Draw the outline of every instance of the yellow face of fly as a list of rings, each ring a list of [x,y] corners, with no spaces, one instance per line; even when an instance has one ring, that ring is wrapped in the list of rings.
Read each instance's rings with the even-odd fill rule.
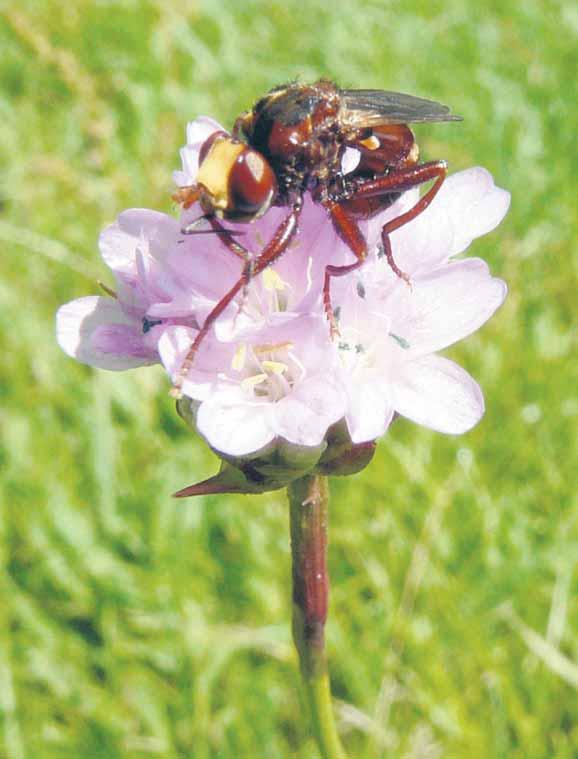
[[[224,137],[215,140],[207,155],[201,164],[197,176],[197,184],[202,187],[208,196],[213,211],[225,211],[229,206],[229,177],[235,163],[246,147],[243,143],[234,142],[228,138]]]

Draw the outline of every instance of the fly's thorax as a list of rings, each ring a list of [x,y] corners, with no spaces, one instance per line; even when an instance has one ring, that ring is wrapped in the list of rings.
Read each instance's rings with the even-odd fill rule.
[[[281,186],[302,184],[306,175],[320,176],[325,170],[324,165],[336,150],[335,136],[338,131],[339,100],[336,87],[332,83],[322,81],[310,86],[293,84],[273,90],[256,104],[250,114],[240,121],[240,126],[250,145],[266,156],[275,170]]]

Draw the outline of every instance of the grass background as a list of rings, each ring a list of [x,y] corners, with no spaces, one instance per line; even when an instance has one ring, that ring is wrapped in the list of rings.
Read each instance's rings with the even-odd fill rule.
[[[445,157],[453,170],[484,164],[513,196],[511,212],[500,229],[472,246],[511,287],[508,302],[482,332],[450,351],[484,386],[488,413],[477,429],[462,438],[448,438],[400,420],[382,442],[372,466],[360,475],[332,482],[330,567],[333,585],[328,645],[339,726],[351,757],[410,759],[576,759],[578,755],[577,449],[576,256],[577,105],[575,88],[578,11],[572,1],[490,0],[478,11],[466,0],[259,2],[105,1],[21,0],[0,5],[0,327],[1,331],[0,658],[0,757],[26,759],[317,757],[301,707],[290,634],[288,518],[284,494],[171,501],[170,492],[214,472],[217,463],[176,418],[160,369],[118,374],[93,371],[66,358],[54,343],[53,316],[58,304],[96,290],[95,279],[108,277],[95,249],[98,231],[124,207],[145,206],[169,211],[170,173],[177,165],[186,121],[204,112],[228,124],[270,86],[295,77],[332,76],[344,86],[395,88],[439,99],[466,117],[463,124],[424,126],[417,131],[425,158]]]

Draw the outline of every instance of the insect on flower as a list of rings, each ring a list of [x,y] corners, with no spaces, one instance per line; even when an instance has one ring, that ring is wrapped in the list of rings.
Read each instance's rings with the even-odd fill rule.
[[[323,206],[337,233],[355,255],[356,261],[347,265],[326,267],[323,288],[323,302],[332,337],[339,333],[331,299],[331,279],[351,273],[362,265],[368,254],[368,247],[359,225],[360,220],[369,219],[390,206],[407,190],[431,181],[432,185],[413,207],[386,223],[380,232],[383,249],[389,265],[397,276],[409,282],[409,276],[396,265],[389,235],[421,214],[432,201],[446,177],[447,167],[443,160],[420,163],[418,145],[408,123],[462,120],[440,103],[404,94],[386,91],[340,89],[330,81],[322,79],[311,85],[293,83],[274,88],[237,119],[230,135],[223,131],[215,131],[200,148],[198,173],[194,185],[180,187],[174,198],[186,209],[198,201],[212,230],[234,255],[245,262],[240,278],[210,312],[192,344],[174,382],[173,394],[178,397],[197,350],[214,322],[249,281],[277,260],[288,248],[298,229],[304,194],[310,192],[313,200]],[[254,258],[220,221],[250,222],[262,217],[272,205],[287,206],[290,210],[260,253]],[[346,149],[353,149],[359,162],[347,173],[343,168]],[[194,223],[187,231],[196,232]]]

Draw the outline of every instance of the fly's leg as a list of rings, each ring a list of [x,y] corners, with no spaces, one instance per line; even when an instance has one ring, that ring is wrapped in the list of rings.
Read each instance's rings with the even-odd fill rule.
[[[218,236],[221,241],[228,249],[232,253],[243,260],[244,264],[243,274],[246,272],[244,285],[241,296],[241,304],[239,313],[243,310],[244,304],[247,297],[248,286],[253,274],[253,261],[249,252],[246,248],[234,239],[234,233],[230,230],[228,230],[222,226],[215,216],[209,216],[208,220],[213,230]]]
[[[352,200],[375,197],[408,190],[429,181],[434,180],[433,184],[412,208],[386,223],[382,229],[381,235],[384,252],[390,267],[396,275],[410,284],[410,277],[398,267],[393,256],[390,238],[392,232],[413,220],[428,207],[441,187],[447,173],[447,165],[445,161],[435,161],[411,167],[394,170],[386,176],[360,182],[348,196],[347,200]],[[331,218],[336,231],[358,259],[355,263],[343,266],[326,266],[323,293],[324,308],[330,325],[331,337],[339,334],[334,312],[331,301],[330,284],[333,277],[343,276],[359,268],[367,257],[367,244],[354,217],[341,206],[338,201],[331,201],[324,204]]]
[[[183,229],[182,233],[187,235],[210,234],[216,234],[224,246],[234,255],[242,260],[245,266],[250,268],[251,264],[251,254],[244,246],[235,239],[235,235],[242,233],[225,228],[214,215],[210,215],[204,214]],[[248,282],[253,274],[249,271],[246,284],[243,289],[242,299],[243,304],[247,294]],[[208,221],[212,229],[196,229],[197,224],[202,221]]]
[[[193,364],[195,356],[202,342],[209,332],[213,324],[237,295],[241,291],[248,286],[250,280],[276,261],[287,249],[298,229],[298,223],[302,207],[302,199],[298,198],[287,217],[282,221],[269,242],[256,258],[252,259],[241,254],[245,261],[242,272],[240,277],[230,290],[225,294],[208,315],[190,347],[186,356],[174,380],[171,396],[179,399],[182,395],[182,385]],[[231,247],[225,243],[229,249],[236,247],[242,248],[238,242],[231,239]],[[230,234],[215,221],[220,230],[225,236]],[[237,249],[236,256],[241,253]]]
[[[240,258],[246,263],[250,257],[249,251],[234,238],[234,232],[223,227],[215,216],[208,216],[207,219],[211,226],[213,231],[216,233],[220,240],[227,248],[231,253]]]
[[[343,266],[329,265],[325,267],[325,273],[323,289],[323,301],[325,313],[330,326],[330,333],[332,339],[339,335],[338,326],[331,300],[330,288],[331,278],[343,276],[352,272],[361,267],[367,256],[367,243],[356,220],[337,201],[326,201],[324,205],[330,216],[337,233],[348,246],[357,258],[356,262]]]
[[[447,175],[447,165],[445,161],[435,161],[407,168],[394,170],[386,176],[364,182],[356,187],[351,197],[358,199],[374,197],[395,192],[403,192],[429,181],[434,180],[433,184],[412,208],[386,223],[382,229],[381,236],[385,255],[389,265],[396,275],[409,284],[410,280],[409,276],[399,268],[394,260],[390,238],[391,233],[413,220],[429,206],[440,189]]]

